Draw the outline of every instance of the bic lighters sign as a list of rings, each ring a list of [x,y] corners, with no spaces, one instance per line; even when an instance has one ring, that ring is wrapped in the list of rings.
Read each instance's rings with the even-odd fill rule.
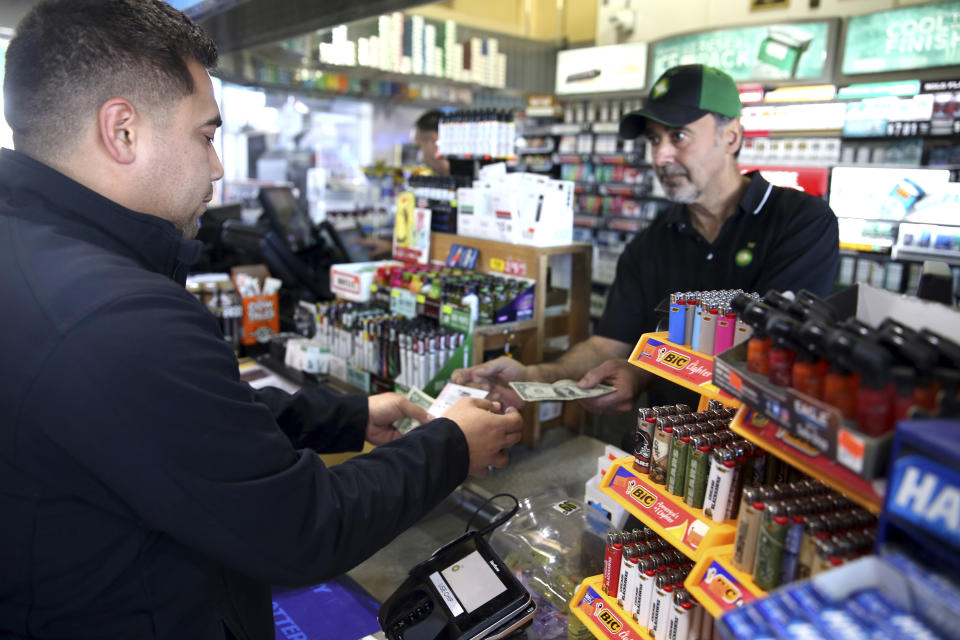
[[[638,361],[697,385],[706,384],[712,382],[712,359],[693,352],[682,349],[650,337],[639,356]]]

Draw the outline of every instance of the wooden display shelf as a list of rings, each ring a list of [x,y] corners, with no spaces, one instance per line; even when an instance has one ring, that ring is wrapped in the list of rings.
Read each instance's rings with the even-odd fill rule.
[[[733,545],[727,545],[712,549],[705,553],[696,564],[684,582],[684,586],[714,618],[752,601],[766,596],[766,592],[756,586],[752,580],[752,576],[737,569],[732,565]]]
[[[760,413],[746,406],[741,406],[730,426],[731,430],[789,464],[821,482],[875,514],[879,514],[882,509],[884,498],[883,491],[873,483],[863,478],[836,462],[831,461],[821,455],[812,457],[804,453],[781,438],[786,430]]]
[[[601,481],[600,489],[612,497],[615,501],[677,549],[696,562],[702,558],[707,551],[719,546],[733,544],[736,532],[736,521],[717,523],[704,515],[702,510],[693,508],[685,504],[682,498],[669,494],[663,486],[652,483],[646,476],[636,473],[632,468],[632,457],[616,459]]]
[[[453,244],[476,248],[479,252],[475,270],[485,273],[496,272],[535,279],[533,320],[477,328],[475,333],[472,358],[473,363],[481,363],[485,352],[504,349],[508,344],[513,355],[526,365],[544,361],[544,344],[549,337],[568,335],[570,346],[588,338],[592,244],[584,243],[547,247],[537,247],[513,244],[452,234],[433,232],[431,238],[429,259],[433,261],[445,261]],[[559,316],[546,317],[548,293],[548,272],[551,257],[569,256],[571,274],[569,291],[567,295],[567,312]],[[554,421],[541,423],[538,403],[529,403],[522,412],[524,417],[523,445],[534,446],[538,443],[542,426],[552,426]],[[578,403],[565,403],[562,416],[555,422],[579,431],[585,415]]]
[[[571,610],[584,624],[596,638],[614,640],[649,640],[647,629],[638,625],[634,619],[617,604],[616,599],[608,596],[602,590],[602,575],[587,578],[580,584],[569,606]]]
[[[668,331],[643,334],[628,360],[634,365],[701,395],[701,410],[709,400],[716,400],[727,406],[738,407],[742,404],[739,400],[722,391],[712,383],[713,357],[693,350],[689,346],[672,343],[667,340]]]

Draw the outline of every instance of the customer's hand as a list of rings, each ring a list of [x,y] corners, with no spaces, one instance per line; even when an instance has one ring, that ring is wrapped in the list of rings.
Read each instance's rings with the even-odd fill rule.
[[[637,395],[641,389],[645,387],[651,377],[647,372],[631,364],[625,358],[616,360],[607,360],[597,367],[587,372],[578,383],[579,388],[586,389],[594,387],[598,384],[605,384],[616,388],[614,392],[594,398],[583,399],[578,401],[587,411],[596,414],[606,414],[625,413],[631,411]]]
[[[429,418],[425,410],[409,401],[401,394],[392,392],[373,395],[368,398],[369,416],[365,434],[365,439],[376,446],[399,438],[403,435],[391,425],[402,417],[411,417],[422,423],[428,422]]]
[[[511,407],[502,414],[492,413],[500,410],[500,404],[484,399],[470,398],[461,398],[443,415],[458,425],[465,435],[470,453],[469,474],[479,477],[486,477],[491,466],[501,468],[506,466],[509,462],[507,449],[520,441],[522,436],[522,419],[517,410]]]
[[[525,404],[507,383],[527,380],[527,367],[511,357],[501,356],[493,360],[464,369],[455,370],[451,376],[451,383],[473,386],[490,391],[486,399],[499,402],[506,407],[522,408]]]

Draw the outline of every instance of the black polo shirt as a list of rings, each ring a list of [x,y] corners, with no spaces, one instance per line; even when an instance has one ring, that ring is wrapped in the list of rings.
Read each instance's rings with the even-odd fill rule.
[[[823,200],[796,190],[770,185],[757,171],[747,174],[751,181],[734,215],[725,222],[716,240],[709,244],[691,224],[686,205],[674,204],[663,210],[653,223],[629,242],[618,261],[616,276],[609,293],[607,304],[596,333],[633,345],[643,333],[655,331],[657,326],[655,307],[672,292],[738,289],[763,293],[771,289],[796,291],[805,289],[824,297],[831,292],[839,264],[838,224],[835,215]]]

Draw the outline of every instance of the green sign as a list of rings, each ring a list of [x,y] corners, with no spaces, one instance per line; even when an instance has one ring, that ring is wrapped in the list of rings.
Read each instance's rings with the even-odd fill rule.
[[[666,39],[653,44],[653,76],[657,77],[671,67],[684,64],[707,64],[728,73],[737,82],[755,80],[822,79],[827,75],[825,70],[831,22],[824,21],[792,24],[780,24],[720,30]]]
[[[456,307],[448,304],[442,306],[439,322],[441,326],[455,330],[464,333],[470,333],[472,330],[471,315],[469,310]]]
[[[846,36],[842,66],[842,71],[845,75],[917,69],[960,64],[960,1],[904,8],[849,18]]]
[[[919,94],[920,84],[919,80],[907,80],[895,82],[856,84],[840,88],[837,94],[837,99],[861,99],[883,97],[896,97],[913,96]]]

